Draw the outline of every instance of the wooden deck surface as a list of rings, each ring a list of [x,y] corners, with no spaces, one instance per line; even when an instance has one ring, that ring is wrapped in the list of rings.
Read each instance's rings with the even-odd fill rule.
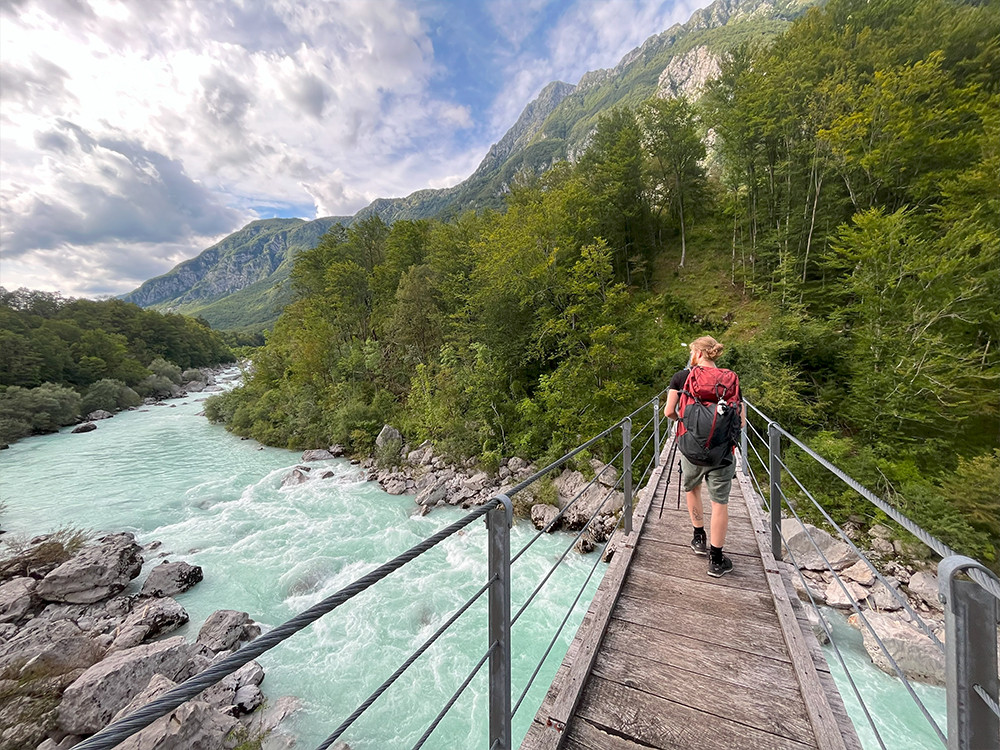
[[[772,559],[766,521],[747,481],[738,473],[729,499],[730,519],[725,552],[734,561],[734,570],[718,580],[707,575],[708,557],[696,555],[690,548],[691,527],[683,496],[678,510],[676,458],[668,487],[666,465],[655,471],[638,499],[632,532],[612,561],[564,661],[521,746],[522,750],[638,750],[642,748],[696,748],[700,750],[797,750],[807,748],[854,750],[861,747],[789,578],[787,566]],[[711,508],[705,493],[706,529]]]

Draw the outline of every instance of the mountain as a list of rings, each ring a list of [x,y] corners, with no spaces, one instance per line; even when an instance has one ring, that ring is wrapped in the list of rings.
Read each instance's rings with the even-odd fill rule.
[[[696,96],[703,84],[717,73],[720,55],[739,43],[767,40],[781,34],[793,19],[822,0],[718,0],[706,8],[695,12],[686,24],[676,24],[628,53],[614,68],[587,72],[576,85],[558,81],[550,83],[525,108],[516,122],[490,150],[472,175],[451,188],[419,190],[403,198],[378,198],[352,217],[329,217],[308,222],[301,219],[275,219],[255,221],[162,276],[152,279],[122,298],[143,306],[201,316],[220,329],[262,329],[274,322],[291,296],[287,281],[293,257],[298,250],[314,247],[320,236],[337,222],[346,224],[375,214],[387,222],[434,217],[447,219],[469,209],[500,208],[513,180],[521,170],[537,174],[563,159],[573,160],[584,150],[601,114],[616,106],[635,106],[653,96]]]
[[[254,221],[210,247],[193,259],[183,262],[167,273],[144,282],[140,287],[121,298],[139,306],[203,317],[214,327],[220,329],[258,329],[272,324],[289,300],[291,291],[287,282],[294,256],[300,250],[314,248],[320,237],[337,223],[350,224],[352,217],[327,217],[310,221],[280,218]]]

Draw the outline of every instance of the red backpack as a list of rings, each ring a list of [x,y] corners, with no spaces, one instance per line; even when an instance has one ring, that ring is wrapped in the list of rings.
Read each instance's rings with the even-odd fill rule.
[[[742,425],[742,402],[738,377],[733,371],[722,368],[711,368],[693,366],[680,393],[678,412],[680,419],[678,427],[678,448],[693,464],[704,466],[718,466],[731,464],[734,447],[739,443]]]

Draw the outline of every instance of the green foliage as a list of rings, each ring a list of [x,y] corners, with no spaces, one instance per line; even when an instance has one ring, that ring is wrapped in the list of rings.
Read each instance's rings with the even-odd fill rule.
[[[0,393],[0,442],[11,442],[28,435],[48,433],[75,422],[80,412],[81,399],[78,393],[70,388],[50,383],[46,383],[38,387],[29,389],[16,386],[9,387]]]
[[[120,380],[108,379],[103,379],[91,385],[84,394],[80,408],[81,414],[89,414],[97,410],[104,410],[110,412],[115,412],[140,405],[142,400],[138,393]]]

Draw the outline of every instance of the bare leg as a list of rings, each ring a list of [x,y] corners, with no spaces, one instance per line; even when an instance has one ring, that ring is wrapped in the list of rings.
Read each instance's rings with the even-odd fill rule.
[[[711,525],[711,532],[710,537],[712,546],[720,548],[724,547],[728,526],[728,505],[712,502]]]
[[[686,499],[690,517],[693,526],[697,528],[704,526],[703,515],[703,506],[701,496],[701,486],[700,482],[694,489],[686,493]]]

